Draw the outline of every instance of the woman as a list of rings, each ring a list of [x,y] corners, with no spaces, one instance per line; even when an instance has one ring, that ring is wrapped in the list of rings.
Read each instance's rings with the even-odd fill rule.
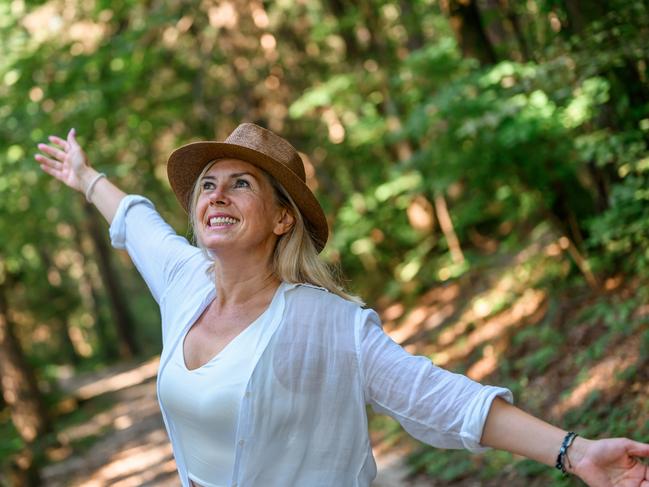
[[[161,308],[163,344],[158,381],[158,397],[183,486],[369,486],[376,473],[368,435],[365,404],[398,420],[411,435],[431,445],[479,451],[486,447],[503,449],[576,474],[591,486],[649,487],[649,471],[636,457],[649,457],[649,445],[625,439],[588,440],[550,425],[512,406],[509,390],[482,385],[434,366],[428,359],[409,355],[382,332],[378,316],[340,289],[318,256],[328,239],[327,224],[322,209],[306,185],[303,164],[296,150],[286,140],[254,124],[242,124],[223,142],[199,142],[179,148],[168,159],[168,175],[173,191],[190,217],[198,248],[173,232],[145,197],[127,195],[90,167],[72,129],[65,140],[52,136],[35,157],[44,171],[84,194],[108,220],[113,246],[127,250]]]

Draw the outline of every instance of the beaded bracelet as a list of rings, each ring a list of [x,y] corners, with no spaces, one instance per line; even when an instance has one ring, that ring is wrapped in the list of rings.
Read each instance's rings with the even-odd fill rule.
[[[565,459],[568,458],[568,464],[571,468],[570,460],[567,456],[567,451],[574,441],[578,434],[574,432],[568,432],[564,438],[558,454],[556,462],[555,467],[565,474],[567,473],[565,466]]]

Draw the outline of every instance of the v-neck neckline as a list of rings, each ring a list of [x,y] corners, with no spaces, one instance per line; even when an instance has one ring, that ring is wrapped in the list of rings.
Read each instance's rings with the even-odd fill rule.
[[[267,319],[270,311],[274,308],[278,298],[284,286],[284,282],[280,282],[273,295],[267,307],[252,321],[238,333],[222,348],[217,352],[208,360],[196,368],[190,369],[187,365],[184,346],[185,341],[190,331],[194,326],[198,320],[216,298],[216,294],[215,290],[210,292],[211,299],[207,300],[206,304],[200,312],[195,320],[191,322],[185,331],[179,344],[180,350],[180,361],[184,371],[190,373],[197,372],[204,368],[222,356],[231,346],[235,342],[240,341],[240,337],[247,335],[249,330],[263,321],[268,321]]]

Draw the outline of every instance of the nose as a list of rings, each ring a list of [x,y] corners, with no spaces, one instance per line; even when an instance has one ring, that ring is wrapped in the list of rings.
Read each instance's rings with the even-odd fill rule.
[[[221,205],[225,205],[227,202],[227,197],[224,185],[218,184],[214,190],[209,193],[209,204],[212,206]]]

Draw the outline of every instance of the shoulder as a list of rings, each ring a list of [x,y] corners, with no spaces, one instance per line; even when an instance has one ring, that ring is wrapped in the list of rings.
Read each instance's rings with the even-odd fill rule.
[[[358,336],[363,325],[374,312],[370,309],[366,309],[357,303],[350,301],[323,288],[308,284],[288,284],[289,288],[285,295],[285,303],[284,316],[288,322],[294,322],[306,332],[310,330],[320,334],[331,332],[339,336],[351,334],[350,337]]]
[[[319,309],[325,308],[335,310],[346,311],[352,313],[357,313],[363,309],[360,305],[335,294],[322,287],[306,283],[299,283],[297,284],[289,284],[289,288],[287,291],[287,302],[291,302],[305,308],[312,307]]]
[[[213,277],[209,271],[211,267],[211,262],[200,249],[191,246],[187,250],[185,255],[180,258],[174,267],[170,272],[169,284],[167,294],[176,296],[180,296],[193,293],[207,284],[213,283]]]

